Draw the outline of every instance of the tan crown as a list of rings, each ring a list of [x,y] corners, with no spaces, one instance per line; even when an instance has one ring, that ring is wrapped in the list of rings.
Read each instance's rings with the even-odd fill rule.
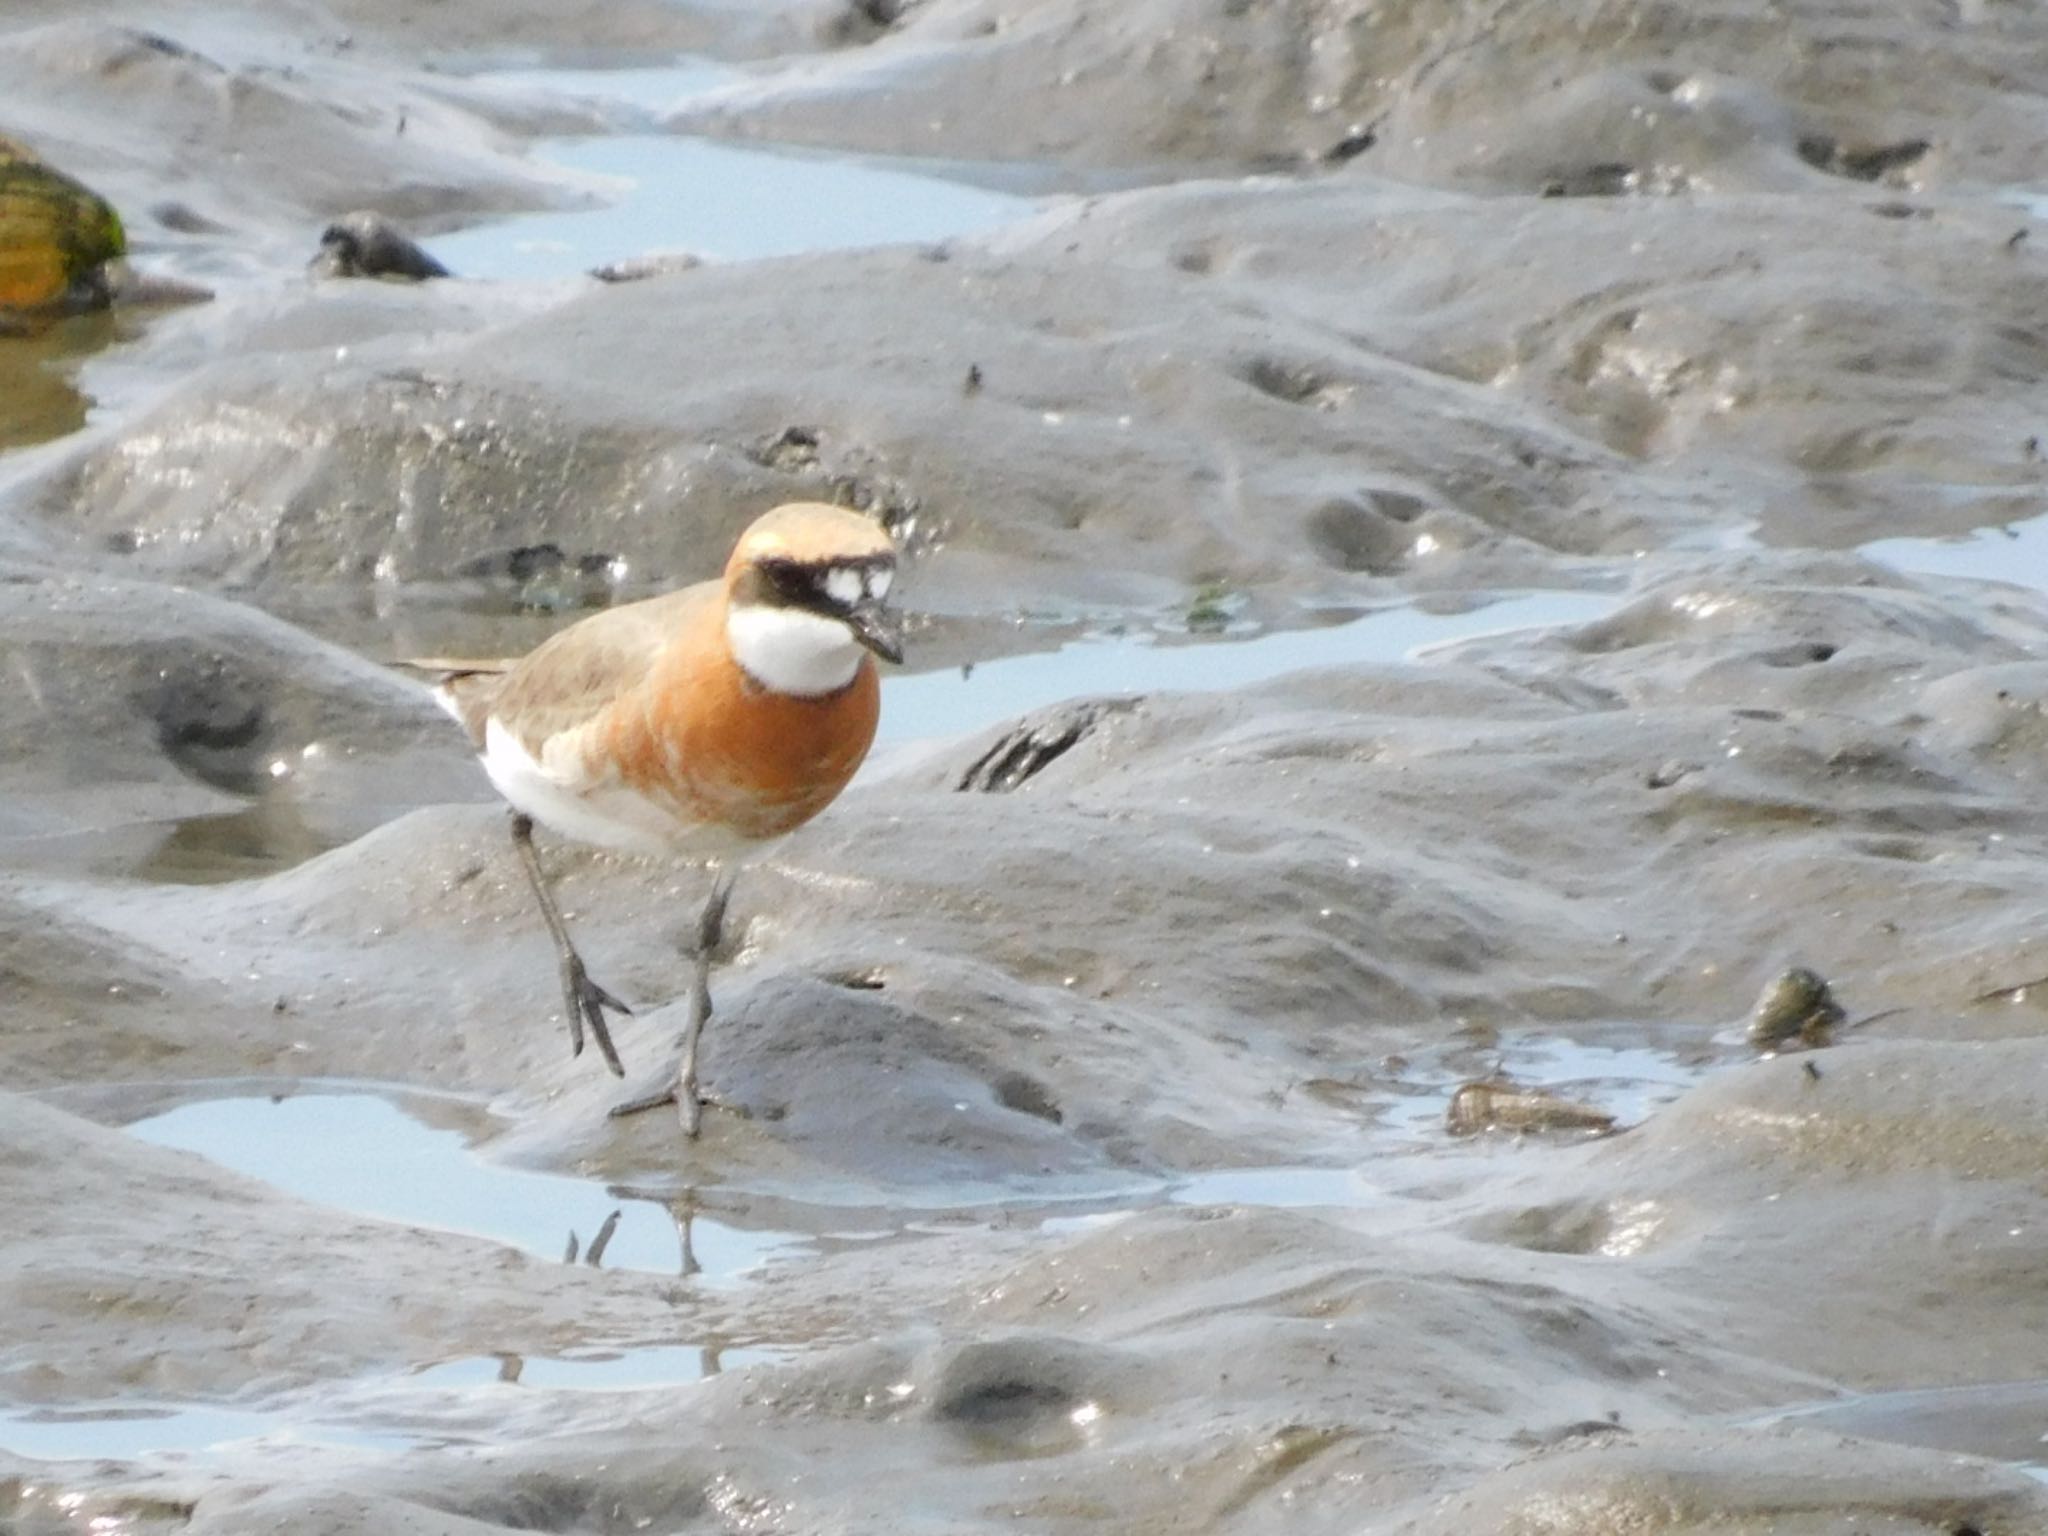
[[[877,521],[867,515],[822,503],[790,503],[763,514],[741,534],[724,572],[728,583],[763,560],[780,558],[811,564],[864,560],[896,552],[890,536]]]

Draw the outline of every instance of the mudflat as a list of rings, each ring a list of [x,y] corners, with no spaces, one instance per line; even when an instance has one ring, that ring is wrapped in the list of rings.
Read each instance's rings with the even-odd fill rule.
[[[0,127],[117,206],[137,273],[192,303],[133,301],[0,338],[0,1383],[0,1529],[464,1535],[485,1531],[1853,1533],[2048,1533],[2048,811],[2048,230],[2048,15],[2026,5],[1231,4],[1217,0],[793,3],[30,3],[0,22]],[[639,1010],[615,1026],[628,1083],[567,1054],[551,955],[482,771],[397,656],[515,654],[590,608],[712,575],[751,516],[791,498],[871,510],[906,549],[910,664],[884,683],[882,746],[842,800],[745,872],[714,981],[705,1136],[603,1111],[671,1070],[704,867],[545,847],[591,969]],[[420,282],[328,277],[308,264],[364,211],[399,224],[454,275]]]

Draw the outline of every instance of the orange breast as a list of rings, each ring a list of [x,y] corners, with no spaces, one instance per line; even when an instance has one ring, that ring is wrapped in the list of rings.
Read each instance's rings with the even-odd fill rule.
[[[819,813],[837,796],[863,761],[874,737],[879,714],[879,684],[873,662],[864,656],[852,683],[835,694],[811,699],[771,693],[752,681],[732,659],[725,643],[723,603],[705,604],[705,618],[669,647],[644,684],[612,707],[598,738],[627,783],[644,795],[669,804],[683,823],[715,823],[742,837],[760,839],[784,834]]]

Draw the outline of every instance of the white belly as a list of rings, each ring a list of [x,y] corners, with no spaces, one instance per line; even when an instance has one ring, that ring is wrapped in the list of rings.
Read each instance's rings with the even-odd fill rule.
[[[535,758],[494,719],[487,723],[482,766],[501,795],[514,807],[561,836],[589,844],[640,854],[663,853],[713,855],[738,845],[738,841],[724,830],[680,821],[668,807],[615,780],[579,784]]]

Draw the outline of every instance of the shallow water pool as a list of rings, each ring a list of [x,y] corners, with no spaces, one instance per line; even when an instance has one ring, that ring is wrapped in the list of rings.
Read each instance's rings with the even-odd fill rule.
[[[1611,613],[1620,599],[1610,594],[1555,590],[1507,594],[1444,613],[1406,602],[1336,623],[1243,636],[1208,637],[1137,628],[1086,635],[1050,650],[1004,657],[962,668],[891,676],[884,685],[880,739],[885,742],[950,737],[983,729],[1048,705],[1097,694],[1222,690],[1249,686],[1315,667],[1424,661],[1431,650],[1488,635],[1591,622]]]
[[[733,1281],[804,1245],[794,1233],[750,1231],[701,1214],[689,1219],[687,1252],[682,1228],[665,1205],[616,1193],[599,1181],[507,1167],[477,1156],[461,1130],[431,1123],[419,1111],[476,1118],[475,1109],[458,1101],[395,1099],[372,1092],[318,1089],[275,1096],[234,1096],[189,1103],[131,1124],[127,1132],[153,1144],[186,1150],[308,1201],[380,1220],[483,1237],[543,1259],[561,1259],[573,1251],[576,1262],[666,1274],[690,1273],[713,1283]]]
[[[687,252],[709,260],[740,261],[876,245],[929,243],[989,230],[1034,212],[1034,200],[942,178],[914,167],[867,158],[737,146],[674,135],[634,134],[541,141],[533,152],[543,162],[586,180],[599,205],[587,209],[527,214],[427,241],[434,254],[457,275],[468,278],[533,281],[573,277],[601,265],[649,255]]]

